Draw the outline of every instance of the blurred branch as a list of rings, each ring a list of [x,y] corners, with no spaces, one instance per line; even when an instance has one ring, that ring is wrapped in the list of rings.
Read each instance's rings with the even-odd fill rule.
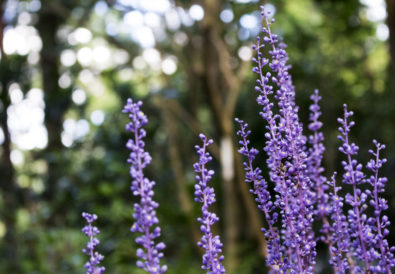
[[[222,132],[219,134],[224,134],[225,132],[229,132],[229,128],[223,122],[226,117],[224,117],[224,113],[222,96],[224,91],[223,87],[221,84],[222,82],[218,64],[218,53],[215,47],[215,42],[211,39],[216,36],[215,32],[218,32],[218,16],[221,4],[221,1],[207,0],[203,4],[206,14],[202,22],[203,55],[204,67],[204,75],[206,79],[207,87],[206,91],[208,95],[209,102],[211,106],[215,119],[214,118],[217,128]]]
[[[237,79],[235,78],[235,74],[230,64],[231,58],[228,48],[225,43],[221,38],[218,33],[219,32],[214,32],[214,31],[210,33],[211,35],[210,39],[211,38],[218,54],[219,62],[219,67],[223,77],[225,81],[228,85],[230,90],[234,90],[237,85]]]
[[[193,117],[180,105],[178,101],[169,99],[167,99],[165,104],[169,105],[169,111],[173,113],[178,119],[186,124],[191,130],[195,135],[197,135],[203,132],[198,121]],[[208,148],[210,152],[214,157],[214,158],[219,159],[220,155],[218,144],[214,143],[213,144],[208,147]]]
[[[169,105],[164,100],[157,96],[154,100],[154,104],[162,111],[166,131],[168,136],[167,137],[168,148],[170,157],[170,162],[175,179],[175,183],[177,187],[177,193],[181,208],[182,213],[185,215],[193,241],[193,245],[202,256],[203,250],[197,247],[196,243],[200,240],[200,233],[196,226],[194,222],[193,207],[191,201],[192,199],[189,194],[187,190],[187,186],[186,181],[184,174],[182,162],[179,155],[179,149],[177,138],[177,124],[171,114]]]
[[[386,0],[387,8],[387,25],[389,29],[389,49],[391,60],[390,66],[391,70],[390,78],[392,79],[393,83],[393,84],[392,88],[395,89],[395,79],[394,75],[395,71],[395,0]]]
[[[63,5],[62,4],[60,1],[43,1],[42,6],[40,12],[42,14],[44,13],[51,14],[55,15],[59,19],[66,20],[69,18],[71,11],[71,9]]]
[[[241,87],[242,85],[245,80],[250,67],[250,62],[245,62],[241,61],[241,63],[235,75],[234,74],[235,81],[234,88],[231,88],[225,104],[225,112],[227,116],[233,117],[234,115],[235,108],[237,101],[239,93],[240,95]]]
[[[225,115],[233,117],[234,111],[238,96],[240,92],[242,83],[243,83],[246,77],[249,66],[250,68],[250,63],[241,61],[239,68],[235,72],[230,64],[231,56],[225,42],[219,35],[214,35],[212,32],[212,38],[216,47],[218,53],[219,59],[219,66],[222,74],[228,86],[229,90],[227,95],[225,104],[224,109]]]
[[[114,46],[120,49],[125,50],[129,55],[131,60],[132,59],[138,54],[136,54],[138,51],[134,49],[130,46],[130,41],[129,43],[125,43],[109,35],[105,35],[104,37],[106,40],[108,42]]]
[[[265,235],[261,230],[262,227],[264,227],[261,220],[261,216],[260,211],[257,210],[257,205],[252,196],[250,192],[247,184],[245,181],[245,174],[241,157],[236,147],[234,151],[235,157],[235,171],[238,184],[239,190],[242,196],[248,217],[251,227],[251,233],[258,243],[259,252],[262,257],[267,258],[267,245]]]
[[[96,0],[92,0],[87,3],[84,0],[85,5],[84,10],[84,12],[78,21],[77,26],[81,26],[85,24],[89,19],[92,14],[92,9],[95,5],[97,2]]]
[[[53,14],[64,21],[66,21],[69,19],[74,7],[79,7],[82,3],[70,1],[66,3],[70,5],[65,5],[60,1],[43,1],[42,8],[40,13],[44,13]],[[77,21],[76,27],[80,27],[86,24],[92,13],[92,9],[98,1],[95,0],[88,1],[84,1],[83,9],[83,13]]]

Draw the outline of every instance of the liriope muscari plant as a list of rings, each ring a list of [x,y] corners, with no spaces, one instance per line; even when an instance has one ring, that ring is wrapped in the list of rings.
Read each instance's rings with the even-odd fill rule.
[[[199,157],[199,161],[193,165],[196,175],[197,184],[195,184],[195,201],[202,203],[202,216],[197,219],[201,225],[200,229],[203,234],[202,239],[198,242],[198,246],[202,247],[205,251],[202,260],[202,269],[206,270],[210,273],[216,274],[225,273],[225,269],[221,262],[225,259],[222,254],[222,244],[218,235],[213,236],[211,229],[212,225],[220,220],[215,213],[209,211],[208,209],[216,200],[214,190],[212,187],[208,186],[208,183],[214,174],[214,171],[207,169],[206,164],[212,160],[212,158],[207,150],[207,146],[213,143],[213,139],[207,139],[206,135],[200,134],[199,136],[203,143],[202,147],[196,145],[195,148]]]
[[[295,102],[295,88],[290,74],[286,46],[270,29],[274,21],[262,6],[261,13],[265,23],[262,32],[253,48],[256,52],[252,72],[257,75],[255,90],[258,94],[256,102],[263,108],[259,114],[265,121],[265,146],[266,162],[269,172],[267,180],[255,161],[259,150],[251,146],[249,139],[251,132],[243,120],[235,118],[241,129],[236,132],[239,137],[239,153],[244,156],[245,183],[250,184],[250,192],[255,198],[258,207],[266,221],[266,225],[262,229],[267,241],[267,254],[266,263],[272,273],[314,273],[317,255],[316,246],[319,241],[327,244],[330,257],[329,262],[335,273],[390,273],[395,266],[394,252],[395,248],[390,246],[386,238],[389,233],[390,219],[382,213],[388,208],[388,203],[381,195],[384,191],[387,178],[380,176],[379,172],[386,160],[380,156],[385,146],[373,139],[374,149],[368,151],[373,157],[366,165],[366,170],[356,159],[359,147],[350,140],[349,134],[354,122],[350,120],[353,114],[344,104],[344,114],[339,120],[339,150],[344,156],[342,162],[343,170],[340,183],[335,171],[330,179],[325,177],[322,162],[324,151],[321,116],[319,102],[322,98],[317,90],[311,95],[309,135],[305,135],[298,113],[298,107]],[[135,241],[144,248],[137,249],[137,266],[150,273],[165,273],[168,267],[159,263],[163,255],[164,243],[154,243],[161,233],[156,214],[158,203],[153,200],[155,183],[144,176],[143,170],[152,161],[149,153],[144,150],[146,133],[143,128],[149,121],[141,109],[142,103],[129,98],[123,112],[129,114],[130,121],[125,128],[134,134],[126,146],[131,151],[129,159],[133,195],[140,197],[140,201],[134,205],[135,223],[130,230],[142,233]],[[195,147],[200,160],[193,166],[196,173],[195,201],[202,203],[202,216],[197,219],[203,236],[197,244],[205,251],[202,260],[202,269],[214,274],[225,273],[220,237],[212,234],[212,227],[219,219],[216,214],[207,210],[215,201],[214,188],[207,185],[215,172],[206,167],[212,159],[206,148],[214,141],[200,134],[203,145]],[[84,214],[89,224],[83,231],[91,237],[87,247],[92,260],[86,264],[88,273],[103,273],[104,267],[97,266],[104,257],[92,251],[99,241],[93,237],[99,231],[90,224],[98,217]],[[349,185],[350,192],[343,197],[340,193],[344,185]],[[268,58],[261,53],[264,47],[268,48]],[[313,229],[313,223],[321,225],[319,230]],[[368,216],[369,211],[373,212],[372,216]]]
[[[322,124],[319,120],[321,114],[318,102],[322,99],[316,90],[311,97],[309,136],[304,135],[302,126],[298,117],[298,107],[295,102],[295,90],[289,70],[288,58],[286,47],[270,29],[275,19],[269,19],[269,14],[262,8],[261,12],[266,25],[262,28],[263,37],[257,37],[257,43],[252,47],[258,55],[252,59],[255,64],[252,71],[258,75],[255,91],[258,92],[257,102],[262,108],[260,115],[266,122],[266,143],[263,149],[267,156],[266,164],[269,169],[269,178],[274,187],[274,195],[270,196],[266,181],[262,178],[260,169],[253,167],[253,161],[258,153],[257,149],[250,147],[248,125],[239,119],[240,129],[237,133],[240,137],[240,153],[246,157],[244,164],[246,175],[245,181],[252,184],[251,192],[256,195],[258,206],[264,213],[268,226],[263,229],[268,243],[267,265],[276,273],[313,273],[316,262],[316,245],[319,240],[325,242],[328,246],[330,257],[329,263],[333,266],[336,273],[390,273],[395,264],[393,253],[395,249],[389,245],[385,238],[389,233],[389,221],[387,216],[383,215],[383,211],[388,208],[387,201],[378,195],[383,192],[387,179],[379,176],[379,170],[386,161],[380,158],[380,152],[385,146],[374,140],[375,150],[368,151],[375,157],[365,166],[372,174],[367,177],[361,164],[355,158],[359,148],[349,138],[350,129],[355,123],[349,119],[353,114],[344,104],[344,116],[337,121],[340,123],[338,139],[342,142],[338,150],[345,155],[342,165],[344,169],[341,183],[351,185],[352,191],[343,197],[339,196],[341,186],[336,183],[336,172],[330,180],[323,176],[322,160],[325,149],[323,145],[323,135],[320,131]],[[313,229],[313,221],[322,224],[318,236]],[[370,204],[374,212],[374,216],[369,218],[367,212]],[[262,51],[264,47],[268,48],[269,58],[264,57]],[[342,208],[345,202],[350,208],[347,212]],[[371,188],[361,188],[362,184],[369,184]]]
[[[90,257],[88,262],[86,262],[85,267],[87,271],[87,274],[101,274],[105,272],[105,267],[99,265],[101,261],[105,258],[98,252],[94,251],[95,247],[99,244],[99,240],[95,236],[100,233],[96,226],[92,226],[92,223],[98,218],[96,214],[90,214],[83,211],[82,216],[86,221],[89,224],[83,227],[82,231],[85,235],[89,237],[89,240],[87,244],[85,249],[82,251]]]
[[[130,170],[130,174],[132,178],[131,189],[134,196],[140,196],[140,201],[134,204],[134,209],[133,218],[136,220],[131,229],[132,232],[138,232],[142,234],[136,238],[136,243],[144,247],[137,249],[136,255],[139,259],[136,265],[150,273],[165,273],[167,269],[167,265],[160,265],[160,259],[164,256],[162,251],[165,247],[164,242],[155,243],[155,239],[159,237],[161,233],[160,225],[158,226],[159,221],[156,215],[156,209],[159,204],[153,200],[155,182],[146,178],[143,171],[150,163],[152,159],[149,153],[144,150],[145,144],[144,139],[146,136],[146,132],[143,127],[148,123],[148,117],[141,111],[142,101],[135,102],[131,99],[128,99],[123,111],[124,113],[128,113],[130,121],[126,126],[126,130],[133,133],[133,137],[128,140],[126,146],[131,152],[128,161],[131,165]]]

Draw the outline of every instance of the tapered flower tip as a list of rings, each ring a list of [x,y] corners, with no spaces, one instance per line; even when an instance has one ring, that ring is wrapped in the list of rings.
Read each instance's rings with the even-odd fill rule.
[[[92,214],[84,212],[82,214],[83,219],[84,217],[88,223],[92,223],[94,221],[98,219],[96,218],[98,218],[96,214]]]
[[[207,139],[205,135],[202,133],[201,134],[200,132],[199,137],[202,141],[205,141]]]

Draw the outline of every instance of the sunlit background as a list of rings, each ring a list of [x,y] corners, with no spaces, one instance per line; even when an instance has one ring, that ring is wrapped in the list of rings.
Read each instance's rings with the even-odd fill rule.
[[[67,25],[62,26],[57,32],[57,38],[68,47],[60,52],[60,60],[63,72],[58,81],[59,86],[64,89],[68,88],[76,81],[72,94],[72,100],[75,105],[84,105],[88,96],[101,97],[107,88],[102,82],[100,72],[124,65],[127,65],[117,73],[120,80],[134,80],[150,72],[148,84],[145,88],[141,88],[141,93],[154,92],[162,88],[161,79],[154,77],[161,74],[172,75],[177,71],[177,56],[162,53],[155,47],[169,37],[167,31],[173,31],[171,39],[177,44],[183,47],[188,41],[188,36],[180,27],[191,27],[204,18],[204,8],[197,3],[187,7],[179,7],[167,0],[155,0],[145,1],[124,0],[115,2],[111,7],[104,1],[97,1],[92,10],[92,23],[88,26],[75,27]],[[32,66],[32,80],[36,79],[30,90],[24,93],[16,82],[7,87],[11,103],[8,109],[8,123],[15,148],[12,153],[12,160],[15,165],[23,163],[22,151],[45,148],[47,142],[46,129],[44,125],[44,109],[43,92],[39,82],[39,72],[36,67],[40,61],[39,53],[42,48],[42,41],[34,25],[37,19],[37,13],[45,3],[38,0],[28,1],[17,1],[7,0],[4,6],[4,22],[15,23],[4,28],[3,46],[5,54],[26,56],[28,64]],[[100,126],[105,118],[105,112],[101,109],[92,109],[88,119],[80,119],[66,118],[63,124],[62,143],[69,148],[75,140],[84,138],[90,131],[90,125]],[[228,7],[223,9],[219,15],[221,21],[226,24],[235,23],[241,27],[236,31],[239,41],[246,41],[258,35],[261,22],[259,10],[241,15],[236,23],[232,9]],[[388,41],[389,31],[385,21],[387,14],[384,0],[360,0],[363,7],[360,13],[361,18],[366,18],[375,25],[377,40]],[[114,37],[121,37],[137,44],[141,48],[133,57],[125,50],[114,47],[103,38],[102,34]],[[246,45],[239,48],[238,57],[244,61],[250,60],[252,53],[250,47]],[[82,69],[76,76],[68,69],[78,63]],[[235,3],[247,4],[254,3],[258,6],[260,1],[236,0]],[[275,15],[276,7],[269,3],[264,6]],[[0,128],[0,145],[4,140],[4,133]],[[74,13],[77,18],[80,12],[77,7]]]

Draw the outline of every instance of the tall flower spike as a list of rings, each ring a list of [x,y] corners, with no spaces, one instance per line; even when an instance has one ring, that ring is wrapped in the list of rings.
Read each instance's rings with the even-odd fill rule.
[[[272,34],[270,27],[274,20],[269,20],[267,12],[262,8],[262,14],[267,26],[263,28],[263,39],[257,36],[257,44],[253,46],[257,53],[257,58],[253,58],[253,62],[257,64],[252,71],[258,74],[257,85],[254,89],[260,93],[257,99],[258,104],[262,106],[263,110],[260,114],[268,123],[267,127],[268,131],[265,135],[267,139],[265,149],[268,156],[267,164],[270,169],[270,179],[275,185],[274,189],[277,193],[275,204],[280,209],[282,224],[282,234],[289,258],[289,263],[293,272],[313,273],[316,253],[316,243],[312,228],[314,207],[314,195],[311,190],[312,186],[306,169],[307,155],[305,150],[306,138],[302,133],[302,128],[298,116],[298,109],[294,101],[295,93],[291,77],[288,71],[290,67],[287,63],[288,56],[285,50],[285,44],[279,43],[277,35]],[[265,45],[269,46],[270,60],[262,57],[261,49]],[[270,97],[274,97],[277,103],[279,114],[273,114],[274,105]],[[264,73],[263,69],[268,65],[271,72]]]
[[[379,193],[383,193],[385,190],[385,185],[387,181],[387,177],[379,177],[379,171],[382,166],[386,162],[386,158],[380,158],[380,151],[384,149],[386,145],[382,145],[375,140],[373,142],[376,148],[375,151],[369,149],[369,153],[374,157],[367,163],[367,169],[374,173],[366,181],[373,187],[373,191],[366,191],[371,198],[370,203],[374,210],[374,217],[368,218],[368,223],[374,233],[369,237],[372,247],[369,254],[376,260],[378,260],[378,265],[372,266],[370,270],[374,272],[385,273],[391,273],[391,268],[395,266],[395,261],[393,253],[395,249],[394,247],[390,248],[388,242],[385,238],[389,234],[389,230],[386,228],[391,224],[387,216],[381,213],[388,208],[387,201],[383,198],[379,197]]]
[[[341,189],[341,187],[336,185],[336,173],[332,176],[330,184],[333,188],[333,193],[330,193],[331,200],[329,204],[329,213],[333,223],[330,227],[328,223],[328,229],[329,237],[328,242],[332,244],[330,244],[330,258],[329,262],[334,268],[335,273],[343,274],[347,272],[345,271],[350,268],[349,261],[345,258],[348,253],[350,244],[350,240],[348,232],[348,223],[346,218],[343,212],[343,199],[338,193]],[[352,270],[351,273],[355,273]]]
[[[101,261],[105,258],[99,253],[94,251],[94,248],[99,244],[99,240],[95,237],[99,232],[98,228],[92,225],[93,221],[97,220],[97,215],[93,214],[86,213],[82,213],[82,216],[87,222],[89,224],[83,227],[82,231],[85,235],[89,237],[89,241],[85,249],[82,251],[90,257],[89,262],[86,262],[85,267],[87,270],[86,274],[101,274],[105,272],[105,267],[99,265]]]
[[[225,269],[221,262],[223,261],[224,257],[221,253],[222,251],[222,244],[219,236],[212,236],[211,228],[214,223],[218,222],[219,218],[213,213],[208,210],[208,207],[216,201],[215,196],[214,189],[208,186],[208,183],[214,174],[214,171],[206,169],[206,164],[212,160],[212,158],[206,150],[207,146],[213,143],[212,139],[207,139],[205,135],[201,134],[199,136],[203,143],[203,147],[195,146],[197,153],[199,156],[199,161],[193,165],[196,175],[197,184],[195,184],[195,202],[202,202],[202,216],[197,219],[201,224],[200,229],[203,234],[202,238],[198,243],[198,245],[206,250],[206,251],[202,259],[202,269],[207,270],[207,273],[214,274],[225,273]]]
[[[333,249],[334,242],[331,241],[332,238],[330,234],[331,229],[327,215],[330,208],[329,206],[328,195],[326,192],[328,188],[327,180],[322,174],[324,170],[322,166],[322,161],[325,148],[323,144],[324,137],[322,132],[320,130],[322,126],[322,122],[318,121],[321,114],[319,102],[322,99],[317,89],[309,98],[314,102],[309,106],[310,113],[309,118],[310,122],[307,128],[312,132],[309,136],[309,142],[310,146],[308,153],[307,168],[309,177],[312,182],[313,189],[316,194],[315,201],[316,206],[315,215],[322,220],[322,226],[320,230],[322,234],[320,239],[328,244],[331,255],[334,255],[331,250]]]
[[[353,208],[348,211],[349,230],[352,241],[353,254],[364,263],[366,272],[369,272],[370,266],[372,259],[368,251],[368,247],[369,241],[368,236],[369,232],[369,228],[366,224],[367,215],[363,213],[367,208],[367,194],[357,187],[363,183],[365,175],[362,171],[362,165],[352,158],[358,153],[359,147],[354,143],[350,143],[349,138],[349,134],[351,127],[356,123],[348,120],[353,114],[353,112],[347,110],[347,105],[344,105],[344,118],[338,118],[338,122],[342,125],[339,129],[340,134],[337,138],[343,143],[339,148],[340,152],[346,155],[346,161],[341,161],[345,172],[343,175],[343,183],[351,185],[353,190],[352,194],[347,192],[345,201]],[[359,266],[356,266],[356,271],[360,272]]]
[[[149,153],[144,150],[145,144],[143,140],[146,135],[146,131],[142,128],[148,123],[148,118],[140,109],[142,105],[141,100],[135,103],[132,99],[128,99],[123,111],[129,114],[130,121],[126,126],[126,130],[133,133],[134,138],[128,140],[126,147],[131,151],[130,156],[127,162],[131,164],[130,170],[130,174],[132,178],[131,189],[134,196],[140,196],[140,202],[134,204],[134,211],[133,215],[135,222],[130,230],[133,232],[139,232],[143,234],[136,238],[136,243],[144,247],[138,249],[136,253],[137,257],[141,259],[137,261],[137,266],[152,274],[161,273],[165,273],[167,269],[166,265],[160,266],[160,259],[164,256],[162,251],[166,245],[162,242],[155,244],[154,240],[160,236],[161,230],[158,225],[159,221],[156,215],[156,210],[158,203],[153,200],[154,193],[153,189],[155,182],[150,180],[144,176],[143,169],[149,165],[151,161],[151,157]]]
[[[258,204],[258,208],[264,213],[266,221],[268,225],[268,229],[262,228],[265,233],[265,236],[267,240],[267,247],[268,253],[267,264],[271,267],[273,271],[279,272],[280,268],[285,274],[287,267],[286,260],[284,260],[284,255],[280,241],[280,237],[274,225],[278,218],[278,213],[274,212],[272,214],[274,207],[269,190],[266,182],[261,175],[262,171],[258,168],[254,169],[253,162],[258,152],[258,150],[254,148],[249,148],[249,142],[248,137],[252,131],[247,130],[248,124],[247,124],[237,118],[235,119],[240,125],[240,129],[236,134],[242,138],[239,142],[240,146],[239,153],[247,157],[247,160],[243,164],[246,174],[245,182],[254,184],[249,191],[257,197],[255,199]]]
[[[313,183],[316,194],[317,210],[316,214],[321,218],[324,218],[324,224],[327,223],[326,217],[327,213],[327,206],[328,196],[325,192],[329,187],[323,183],[327,180],[322,174],[324,170],[322,163],[323,155],[325,148],[323,144],[324,136],[320,130],[322,126],[322,122],[319,121],[319,117],[321,116],[320,107],[318,103],[322,99],[317,89],[314,92],[309,98],[314,102],[309,106],[310,112],[310,118],[309,116],[310,123],[308,126],[309,130],[313,133],[309,136],[309,142],[311,146],[309,150],[309,158],[307,162],[308,169],[308,173]]]

